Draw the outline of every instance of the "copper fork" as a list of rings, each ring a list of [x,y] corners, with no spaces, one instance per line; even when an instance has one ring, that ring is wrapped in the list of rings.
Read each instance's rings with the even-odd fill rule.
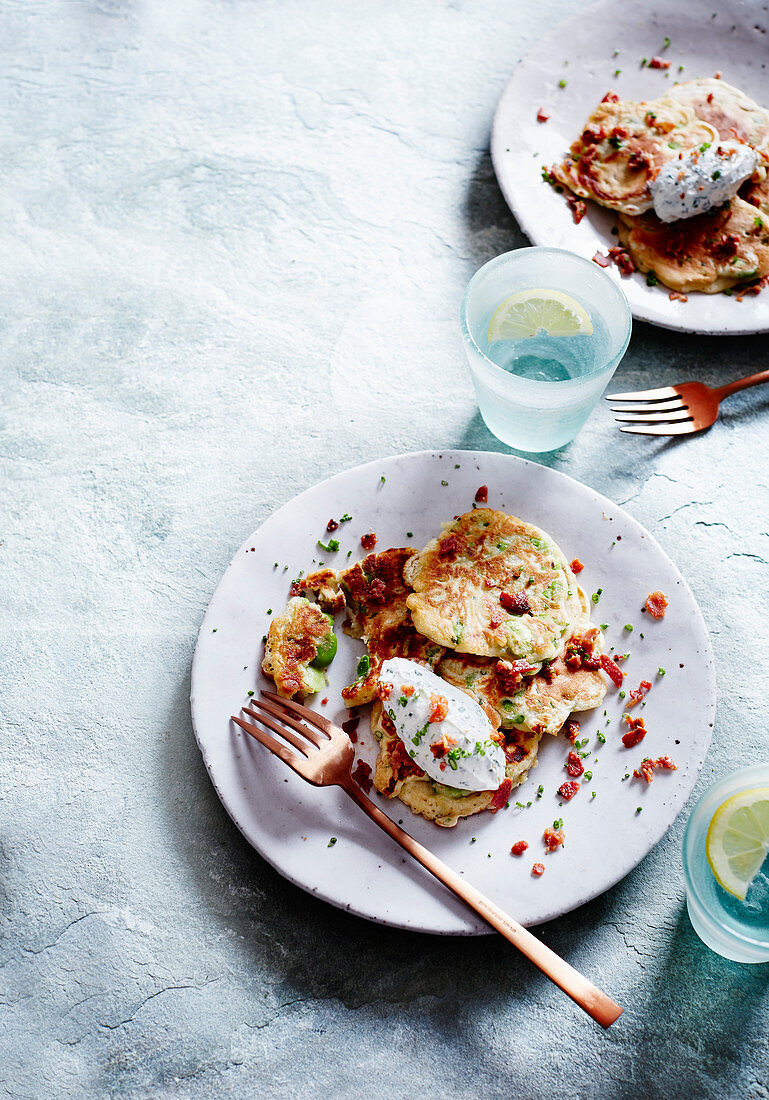
[[[614,418],[619,423],[625,425],[620,430],[627,433],[654,435],[684,435],[701,431],[711,426],[717,418],[721,400],[740,390],[769,381],[769,369],[715,388],[696,382],[635,392],[606,395],[606,401],[630,402],[619,407],[612,407],[611,411],[620,414]]]
[[[367,815],[441,882],[468,904],[527,957],[548,977],[604,1028],[608,1028],[624,1010],[521,925],[505,913],[385,815],[366,795],[351,776],[351,769],[354,759],[354,748],[346,733],[323,716],[302,705],[267,691],[261,691],[265,701],[254,700],[242,709],[281,739],[238,717],[232,716],[232,720],[307,781],[316,786],[340,786]]]

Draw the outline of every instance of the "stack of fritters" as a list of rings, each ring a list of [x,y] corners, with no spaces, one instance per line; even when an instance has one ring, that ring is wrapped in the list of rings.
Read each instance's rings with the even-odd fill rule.
[[[709,294],[748,284],[769,274],[769,186],[766,181],[769,164],[769,112],[736,88],[719,79],[700,79],[673,86],[665,97],[645,102],[622,101],[610,93],[589,117],[579,138],[572,144],[568,158],[551,169],[557,180],[576,194],[620,213],[619,238],[641,272],[653,272],[657,279],[677,292],[701,291]],[[751,146],[759,154],[760,166],[735,197],[714,210],[672,223],[662,223],[653,212],[649,183],[663,165],[688,150],[720,141],[737,140]]]
[[[444,826],[453,826],[459,818],[504,805],[512,788],[523,782],[536,761],[538,744],[544,732],[556,734],[571,713],[599,705],[607,689],[597,661],[602,648],[600,631],[590,623],[576,580],[560,549],[545,532],[517,518],[482,507],[457,518],[420,552],[405,547],[371,555],[339,576],[350,616],[346,632],[367,642],[368,655],[355,682],[342,691],[348,707],[373,700],[381,662],[391,657],[407,657],[430,667],[450,683],[471,695],[485,709],[506,754],[506,778],[499,791],[467,792],[433,781],[413,762],[378,700],[372,710],[372,728],[381,744],[373,783],[389,797],[398,797],[414,811]]]

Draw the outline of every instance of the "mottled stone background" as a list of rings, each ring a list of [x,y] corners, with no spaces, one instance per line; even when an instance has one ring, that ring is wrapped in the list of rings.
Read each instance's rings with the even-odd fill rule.
[[[2,705],[0,1089],[6,1097],[548,1097],[767,1097],[768,968],[727,963],[700,945],[684,913],[679,851],[685,814],[641,866],[602,898],[540,931],[544,939],[628,1006],[622,1021],[604,1034],[500,939],[446,940],[385,929],[336,911],[284,882],[242,840],[217,801],[194,742],[188,708],[190,661],[202,612],[234,549],[273,509],[322,477],[374,457],[428,447],[500,448],[477,416],[456,327],[462,286],[482,260],[525,242],[497,191],[487,149],[493,108],[509,71],[533,42],[575,8],[573,0],[356,3],[303,0],[10,0],[0,8],[0,373]],[[546,459],[622,503],[655,534],[691,582],[713,635],[721,692],[714,741],[700,785],[766,755],[769,390],[734,396],[710,433],[682,444],[621,437],[600,409],[573,445]],[[766,337],[719,340],[675,335],[638,324],[617,380],[624,389],[695,376],[716,383],[766,365]]]

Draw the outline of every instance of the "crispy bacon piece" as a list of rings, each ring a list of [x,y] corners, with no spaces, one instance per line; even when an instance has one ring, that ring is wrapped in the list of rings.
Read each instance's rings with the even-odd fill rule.
[[[653,69],[666,70],[670,68],[671,62],[663,59],[658,56],[653,56],[649,62],[649,68]]]
[[[580,788],[580,783],[573,780],[563,783],[558,789],[558,793],[565,801],[569,801],[577,793]]]
[[[448,750],[444,740],[440,740],[430,744],[430,751],[435,759],[442,759]]]
[[[591,259],[602,268],[608,268],[611,264],[611,258],[597,250]]]
[[[548,827],[544,830],[543,838],[547,852],[551,853],[564,843],[565,837],[564,831],[561,829],[556,830]]]
[[[667,755],[657,759],[655,762],[655,767],[664,770],[677,770],[677,766]]]
[[[623,682],[624,674],[615,662],[607,654],[601,654],[599,659],[601,668],[603,669],[617,687],[621,687]]]
[[[595,652],[595,645],[599,632],[597,628],[591,628],[582,634],[574,634],[565,648],[563,659],[567,667],[573,670],[584,668],[590,670],[597,670],[600,666],[600,655]]]
[[[370,792],[372,784],[371,774],[372,770],[370,765],[362,760],[358,760],[356,767],[352,773],[352,777],[366,793]]]
[[[542,863],[537,862],[533,865],[532,870],[532,875],[538,877],[544,874],[545,868]]]
[[[668,296],[670,301],[675,301],[688,302],[688,296],[678,291],[673,290],[670,291]]]
[[[529,846],[527,842],[523,840],[520,840],[512,845],[511,850],[511,854],[518,856],[522,855],[528,848]]]
[[[523,677],[534,673],[535,668],[524,660],[518,660],[511,662],[499,659],[495,666],[495,676],[500,689],[507,694],[514,694],[520,687]]]
[[[606,93],[601,102],[619,102],[620,97],[615,93],[610,91]]]
[[[527,613],[531,610],[526,594],[523,592],[510,593],[502,591],[500,595],[500,602],[504,608],[513,614],[521,615]]]
[[[647,731],[645,727],[643,718],[639,717],[635,718],[631,718],[628,714],[624,714],[623,717],[629,728],[622,738],[623,745],[627,748],[633,747],[639,743],[645,738]]]
[[[578,558],[574,558],[570,564],[570,567],[573,573],[576,575],[582,572],[584,568],[584,565]]]
[[[644,758],[639,768],[634,770],[633,775],[636,778],[643,778],[648,785],[653,781],[654,763],[650,758]]]
[[[593,130],[589,128],[587,128],[582,132],[581,139],[584,145],[596,145],[601,143],[606,137],[606,133],[604,129]]]
[[[563,728],[569,741],[574,744],[580,732],[580,723],[577,719],[571,718],[564,723]]]
[[[523,759],[526,755],[526,750],[522,745],[516,744],[512,745],[506,744],[503,751],[504,751],[506,761],[516,763]]]
[[[413,685],[404,685],[402,689],[402,695],[408,698],[413,696],[415,689]]]
[[[566,766],[567,774],[575,779],[584,773],[584,767],[582,760],[578,754],[574,752],[569,752]]]
[[[623,276],[633,274],[636,270],[635,264],[627,250],[621,247],[617,246],[609,249],[609,256],[620,272]]]
[[[629,169],[634,170],[648,169],[652,166],[646,153],[641,150],[635,150],[630,155],[627,162]]]
[[[363,549],[372,550],[376,544],[377,540],[377,536],[373,531],[362,536],[360,541]]]
[[[625,710],[630,709],[639,703],[652,688],[652,683],[646,680],[642,680],[638,688],[629,692],[628,700],[625,704]]]
[[[443,721],[447,716],[449,708],[448,700],[443,695],[435,695],[431,697],[431,710],[428,719],[429,723],[435,723]]]
[[[334,519],[330,518],[327,524],[326,529],[327,532],[332,532],[339,528],[339,523]]]
[[[355,715],[342,723],[341,727],[344,732],[351,736],[356,731],[360,721],[360,715]]]
[[[439,556],[444,557],[454,553],[457,551],[461,544],[461,539],[458,535],[452,534],[440,542],[439,547]]]
[[[739,237],[735,234],[726,234],[721,239],[713,248],[713,254],[717,259],[728,260],[735,256],[739,248]]]
[[[301,595],[302,589],[301,584],[299,580],[294,580],[290,586],[289,591],[289,597],[292,598]]]
[[[512,786],[512,780],[508,778],[503,781],[495,793],[489,805],[489,808],[493,813],[505,806],[508,800]]]
[[[376,691],[378,697],[382,702],[386,702],[390,697],[392,693],[394,685],[388,682],[378,681]]]
[[[484,503],[488,502],[488,487],[485,485],[481,485],[477,490],[474,498],[475,502]]]
[[[648,594],[645,604],[645,608],[652,617],[658,620],[663,618],[668,605],[668,600],[663,592],[658,590]]]
[[[543,109],[545,108],[540,107],[536,116],[537,121],[541,123],[545,122],[549,119],[550,115]]]
[[[587,210],[587,206],[585,201],[572,194],[566,195],[566,201],[571,211],[573,220],[575,224],[579,224],[583,219]]]

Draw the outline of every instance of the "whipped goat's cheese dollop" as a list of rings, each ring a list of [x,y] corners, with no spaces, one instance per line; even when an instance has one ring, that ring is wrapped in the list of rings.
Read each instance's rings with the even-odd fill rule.
[[[735,141],[720,141],[701,145],[682,152],[678,157],[662,166],[656,176],[649,184],[654,210],[660,220],[667,223],[696,216],[720,205],[735,195],[741,184],[752,175],[758,165],[758,154],[748,145]]]
[[[380,695],[386,711],[412,759],[431,778],[442,784],[467,791],[496,790],[505,778],[505,756],[502,748],[491,736],[495,731],[481,707],[465,693],[449,684],[424,666],[403,658],[385,660],[379,673]]]

